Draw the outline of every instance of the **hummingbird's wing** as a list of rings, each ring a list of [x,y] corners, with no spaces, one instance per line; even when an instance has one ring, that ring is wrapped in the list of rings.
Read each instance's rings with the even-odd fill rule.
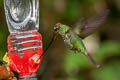
[[[86,21],[86,22],[82,20],[78,21],[74,29],[73,30],[76,34],[82,38],[84,38],[88,36],[97,30],[100,26],[100,25],[104,23],[109,13],[109,10],[106,11],[98,15],[94,16]]]

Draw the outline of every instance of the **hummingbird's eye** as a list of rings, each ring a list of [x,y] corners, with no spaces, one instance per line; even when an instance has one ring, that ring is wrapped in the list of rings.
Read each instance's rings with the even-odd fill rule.
[[[54,31],[56,32],[60,29],[58,27],[54,27]]]

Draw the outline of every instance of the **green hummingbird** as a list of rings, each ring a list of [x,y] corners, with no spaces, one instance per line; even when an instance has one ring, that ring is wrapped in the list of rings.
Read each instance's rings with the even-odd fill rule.
[[[99,64],[91,57],[86,48],[84,44],[83,43],[82,39],[74,32],[73,33],[72,28],[66,25],[64,25],[60,23],[59,23],[55,25],[54,30],[56,33],[56,34],[60,34],[62,37],[64,41],[64,42],[68,48],[74,52],[75,53],[81,53],[89,58],[90,60],[95,66],[96,67],[98,68],[99,66]]]
[[[91,56],[88,52],[82,40],[83,39],[97,30],[99,27],[105,20],[109,12],[109,10],[106,11],[99,15],[93,17],[87,20],[87,22],[79,21],[76,26],[72,29],[72,28],[66,25],[59,23],[56,24],[54,28],[55,35],[56,34],[57,34],[61,35],[64,41],[64,42],[68,48],[69,49],[73,51],[75,53],[81,53],[86,56],[88,57],[88,58],[95,66],[96,67],[97,67],[98,69],[99,65]]]
[[[109,12],[109,10],[108,10],[103,13],[99,15],[93,17],[89,19],[85,22],[81,21],[77,22],[77,23],[74,28],[72,28],[66,25],[59,23],[56,24],[54,28],[54,33],[52,38],[48,46],[45,50],[43,56],[47,50],[57,37],[58,34],[61,35],[64,41],[64,42],[68,48],[69,49],[73,51],[75,53],[81,53],[89,58],[89,59],[95,66],[96,67],[98,68],[99,66],[99,64],[91,57],[86,48],[82,40],[83,39],[97,30],[100,26],[105,20]]]

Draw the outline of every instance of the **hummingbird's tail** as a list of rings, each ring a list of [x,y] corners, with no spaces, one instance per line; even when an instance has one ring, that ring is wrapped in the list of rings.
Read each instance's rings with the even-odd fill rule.
[[[100,66],[92,57],[90,54],[86,54],[88,55],[84,55],[87,57],[88,57],[88,58],[93,64],[96,68],[99,68]]]

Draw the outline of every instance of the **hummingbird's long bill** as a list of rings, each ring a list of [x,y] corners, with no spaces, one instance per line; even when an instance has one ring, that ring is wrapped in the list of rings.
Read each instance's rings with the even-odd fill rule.
[[[92,63],[96,68],[99,68],[100,66],[92,57],[90,54],[86,54],[88,55],[85,55]]]
[[[44,53],[40,56],[41,58],[44,54],[45,56],[45,54],[49,48],[56,39],[58,35],[58,32],[54,32],[52,38],[47,47],[44,51]]]

